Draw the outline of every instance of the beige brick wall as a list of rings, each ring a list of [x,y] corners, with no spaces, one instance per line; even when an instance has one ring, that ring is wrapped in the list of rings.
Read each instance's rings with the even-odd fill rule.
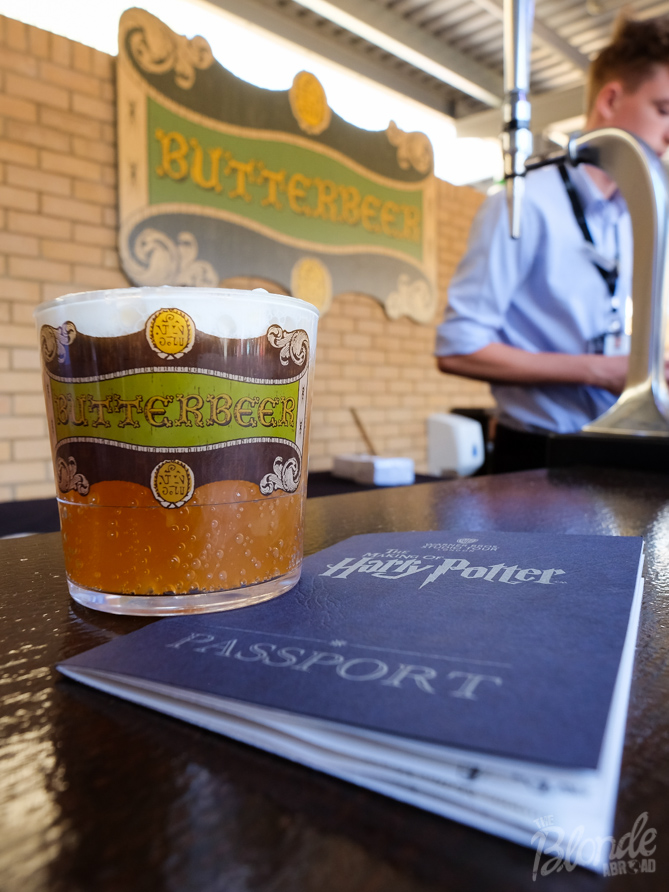
[[[32,309],[40,302],[71,291],[127,285],[127,280],[120,270],[116,250],[116,185],[114,107],[114,59],[87,47],[0,16],[0,500],[38,498],[54,494]]]
[[[46,497],[54,494],[32,309],[40,302],[73,291],[126,286],[116,249],[116,177],[114,59],[90,48],[0,16],[0,501]],[[356,407],[379,454],[412,456],[421,470],[425,460],[425,420],[428,414],[458,405],[483,406],[492,405],[487,386],[437,374],[432,356],[434,328],[405,321],[390,322],[377,302],[366,298],[338,298],[320,324],[311,439],[311,469],[329,469],[333,454],[366,449],[349,410]],[[468,227],[482,197],[472,190],[440,183],[439,220],[439,280],[442,295],[464,246]]]

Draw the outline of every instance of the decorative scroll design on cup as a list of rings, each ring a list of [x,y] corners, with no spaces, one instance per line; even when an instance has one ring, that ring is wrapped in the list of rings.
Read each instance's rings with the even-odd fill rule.
[[[406,170],[413,166],[418,172],[426,175],[433,170],[433,150],[430,141],[426,135],[420,132],[406,132],[397,127],[394,121],[391,121],[386,131],[389,142],[397,149],[397,162],[401,169]]]
[[[197,69],[204,70],[210,67],[215,60],[209,44],[203,37],[199,36],[189,39],[182,35],[178,35],[157,18],[143,10],[135,9],[133,19],[130,24],[129,49],[136,63],[146,72],[153,74],[164,74],[173,70],[175,83],[183,89],[191,89],[195,82]]]
[[[306,331],[302,330],[296,330],[288,332],[278,325],[272,325],[267,331],[267,338],[271,345],[281,349],[280,356],[281,365],[288,365],[290,360],[299,366],[304,365],[308,357],[309,341]]]
[[[50,362],[57,354],[59,363],[64,362],[67,354],[65,348],[75,340],[77,333],[76,326],[70,321],[64,322],[64,324],[57,328],[47,325],[42,325],[40,333],[41,349],[45,362]]]
[[[298,486],[300,477],[300,469],[297,459],[293,457],[289,459],[284,464],[282,456],[277,456],[274,461],[273,466],[274,473],[268,473],[261,479],[259,487],[261,492],[266,496],[277,490],[281,490],[290,493],[295,492]]]
[[[195,236],[187,231],[179,233],[176,242],[159,230],[152,228],[146,228],[138,235],[132,247],[133,255],[128,256],[126,263],[129,275],[137,285],[169,285],[203,287],[218,287],[219,276],[212,264],[207,261],[197,258],[199,247]]]
[[[424,279],[418,279],[411,282],[408,275],[403,273],[399,276],[396,288],[387,298],[385,304],[386,313],[390,319],[397,319],[405,315],[420,323],[429,323],[433,317],[436,310],[436,296],[432,293],[428,284]]]
[[[61,457],[56,460],[56,474],[59,490],[64,493],[69,492],[73,490],[84,496],[88,494],[89,488],[89,482],[83,474],[77,471],[76,460],[71,456],[66,460]]]

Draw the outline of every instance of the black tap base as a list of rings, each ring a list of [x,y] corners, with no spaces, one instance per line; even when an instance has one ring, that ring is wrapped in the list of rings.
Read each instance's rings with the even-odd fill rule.
[[[604,434],[580,432],[575,434],[552,434],[548,437],[547,450],[547,466],[551,468],[584,465],[669,473],[669,436],[614,434]]]

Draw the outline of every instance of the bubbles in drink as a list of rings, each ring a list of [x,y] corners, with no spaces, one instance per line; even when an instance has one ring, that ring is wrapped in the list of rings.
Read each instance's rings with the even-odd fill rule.
[[[116,481],[95,484],[86,500],[73,492],[60,502],[61,522],[68,545],[66,561],[68,574],[77,584],[96,590],[122,594],[164,594],[167,589],[178,594],[210,592],[264,582],[290,572],[299,565],[302,547],[299,519],[302,492],[263,496],[254,484],[236,481],[223,481],[206,485],[196,490],[188,508],[174,510],[158,506],[149,489],[135,484]],[[234,500],[238,492],[247,498],[242,515],[244,532],[240,531],[240,507]],[[130,555],[137,554],[137,541],[152,542],[144,545],[137,559],[130,559]],[[132,508],[118,509],[118,503],[135,504]]]

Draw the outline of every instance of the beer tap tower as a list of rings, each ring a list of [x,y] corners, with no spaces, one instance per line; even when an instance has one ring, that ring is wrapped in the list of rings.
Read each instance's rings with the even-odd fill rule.
[[[552,437],[549,452],[556,464],[586,462],[588,450],[594,455],[593,443],[602,462],[632,467],[640,462],[638,446],[646,444],[644,466],[661,465],[664,470],[669,463],[669,397],[664,370],[665,334],[669,296],[669,271],[666,260],[669,231],[669,187],[664,169],[655,154],[641,141],[626,131],[606,127],[571,139],[565,152],[554,155],[538,164],[566,162],[575,166],[583,162],[598,166],[614,179],[627,203],[632,222],[634,242],[632,294],[633,298],[633,321],[628,376],[624,390],[615,404],[601,416],[584,427],[582,434]],[[504,0],[504,80],[505,86],[503,148],[511,237],[519,238],[522,218],[523,177],[526,170],[538,165],[527,163],[532,150],[529,93],[529,59],[534,0]],[[606,462],[607,444],[608,440],[611,462]]]

